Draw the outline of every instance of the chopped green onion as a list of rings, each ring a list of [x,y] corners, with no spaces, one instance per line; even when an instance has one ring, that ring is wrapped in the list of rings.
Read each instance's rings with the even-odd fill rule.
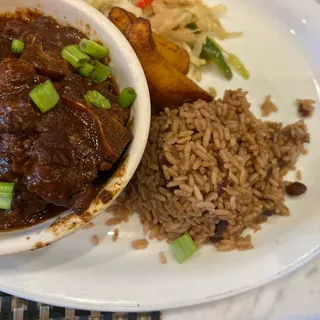
[[[14,183],[4,182],[0,182],[0,194],[11,194],[13,193],[14,185],[15,185]]]
[[[91,76],[93,81],[97,83],[100,83],[106,81],[107,79],[111,74],[111,70],[109,66],[105,65],[98,61],[95,64],[95,66]]]
[[[4,182],[0,182],[0,209],[10,209],[13,197],[15,183]]]
[[[11,209],[12,199],[8,198],[0,198],[0,209]]]
[[[206,42],[203,46],[201,54],[201,57],[209,61],[213,61],[217,66],[220,72],[226,79],[230,80],[233,76],[232,72],[230,68],[226,62],[222,51],[221,50],[219,46],[213,39],[208,38],[207,37]]]
[[[79,46],[77,45],[69,45],[62,49],[61,53],[61,57],[66,61],[76,68],[78,68],[86,62],[90,61],[90,57],[86,54],[81,51]]]
[[[125,108],[126,108],[133,104],[137,96],[137,95],[134,89],[130,87],[126,87],[121,93],[118,100],[119,104],[120,107]]]
[[[180,264],[181,263],[182,263],[191,256],[197,251],[197,248],[194,242],[188,233],[184,234],[174,241],[173,241],[171,245],[175,256]]]
[[[102,59],[106,57],[109,53],[108,49],[105,48],[99,44],[92,40],[84,39],[82,39],[79,45],[81,50],[92,57],[99,59]]]
[[[229,53],[228,54],[227,60],[232,67],[245,79],[249,79],[250,75],[249,71],[247,70],[245,66],[242,62],[236,55]]]
[[[91,91],[87,91],[86,95],[85,96],[85,100],[89,103],[93,104],[96,107],[102,109],[109,109],[111,108],[111,104],[110,101],[97,91],[95,90]]]
[[[227,51],[222,47],[219,44],[215,43],[224,54],[227,55],[226,60],[244,79],[249,79],[250,75],[250,73],[240,59],[235,55]]]
[[[35,87],[29,94],[30,97],[43,114],[44,113],[48,111],[54,107],[59,101],[60,97],[58,93],[50,80],[47,80],[47,81]]]
[[[91,64],[86,62],[78,69],[79,74],[84,77],[90,77],[90,75],[91,75],[94,68],[95,67]]]
[[[24,42],[18,39],[14,39],[12,40],[11,49],[13,53],[18,53],[18,54],[23,52],[24,50],[24,46],[25,46]]]

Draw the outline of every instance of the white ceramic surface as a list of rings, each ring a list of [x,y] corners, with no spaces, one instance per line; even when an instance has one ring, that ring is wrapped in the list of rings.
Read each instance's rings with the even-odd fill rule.
[[[134,138],[124,156],[125,161],[119,166],[118,170],[103,188],[114,196],[106,203],[94,202],[83,216],[72,214],[67,214],[63,221],[54,219],[28,229],[16,232],[0,233],[0,255],[20,252],[46,246],[78,229],[109,206],[130,180],[140,162],[147,140],[150,121],[150,101],[148,89],[145,77],[139,61],[128,42],[115,26],[100,13],[82,1],[76,0],[1,0],[0,12],[4,13],[20,8],[38,9],[46,14],[54,17],[59,23],[72,25],[87,33],[88,29],[87,25],[91,26],[89,32],[91,37],[100,39],[110,50],[111,61],[110,66],[120,90],[129,86],[135,88],[138,96],[132,109],[131,116],[133,120],[133,132]]]
[[[215,319],[220,320],[320,320],[320,256],[319,256],[292,274],[269,284],[241,294],[232,297],[217,301],[199,305],[165,311],[162,315],[163,320],[211,320]]]
[[[120,237],[116,243],[112,242],[113,229],[105,226],[106,216],[100,215],[91,229],[82,230],[45,249],[0,258],[0,290],[47,303],[85,309],[108,310],[155,310],[195,304],[224,298],[253,288],[277,278],[297,268],[317,253],[320,243],[320,206],[318,191],[320,187],[320,168],[318,164],[320,156],[320,132],[318,128],[320,113],[318,104],[313,118],[307,121],[312,138],[308,155],[301,158],[297,166],[302,170],[303,180],[308,186],[308,192],[301,198],[288,201],[292,213],[291,217],[274,217],[252,238],[256,249],[244,252],[217,253],[211,245],[203,249],[183,265],[179,265],[172,256],[169,246],[165,243],[152,242],[147,250],[135,251],[130,248],[130,241],[142,237],[142,231],[137,219],[132,219],[129,223],[120,225]],[[250,91],[249,98],[253,105],[253,110],[259,115],[259,106],[267,94],[271,94],[275,102],[281,109],[270,118],[288,123],[297,120],[295,98],[319,98],[320,65],[319,61],[320,49],[318,33],[320,29],[320,5],[312,0],[226,0],[229,10],[223,19],[229,29],[244,31],[243,38],[225,41],[226,48],[238,54],[251,71],[251,80],[245,81],[236,75],[232,82],[227,82],[207,69],[202,82],[203,87],[215,86],[220,94],[226,88],[243,88]],[[166,251],[169,260],[167,265],[160,264],[157,253],[162,250]],[[95,247],[91,244],[90,237],[96,234],[102,239],[101,243]]]

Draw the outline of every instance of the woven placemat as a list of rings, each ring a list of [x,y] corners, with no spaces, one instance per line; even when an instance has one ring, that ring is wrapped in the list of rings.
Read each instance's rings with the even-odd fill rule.
[[[142,313],[141,314],[135,313],[118,313],[106,312],[88,311],[71,309],[47,305],[23,299],[0,292],[0,320],[160,320],[161,316],[160,312]]]

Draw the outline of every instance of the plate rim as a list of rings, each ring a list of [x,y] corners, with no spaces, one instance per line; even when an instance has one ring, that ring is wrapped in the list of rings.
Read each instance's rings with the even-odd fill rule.
[[[52,294],[47,296],[40,296],[31,292],[25,292],[12,289],[5,289],[5,292],[13,295],[17,295],[25,299],[39,301],[39,302],[52,305],[57,303],[58,306],[73,308],[81,310],[92,310],[93,308],[97,311],[136,312],[140,312],[170,309],[196,305],[211,302],[230,297],[257,288],[280,278],[284,276],[288,275],[304,265],[317,256],[320,252],[320,243],[309,252],[294,263],[285,267],[285,268],[271,276],[251,284],[242,286],[242,287],[219,294],[211,295],[197,299],[192,299],[192,301],[184,299],[176,299],[172,302],[167,300],[159,303],[148,303],[137,305],[119,305],[109,302],[109,304],[99,304],[80,302],[76,302],[76,300],[69,296],[58,299]],[[320,10],[320,7],[315,0],[310,0],[304,4],[308,11],[312,11],[311,3],[314,2],[318,6],[316,10]],[[292,0],[292,6],[294,6],[294,2],[298,4],[299,0]],[[278,0],[273,0],[274,3],[281,3],[284,1]],[[316,16],[316,12],[311,12],[312,15]],[[0,283],[0,289],[3,289],[2,285]]]
[[[13,296],[16,296],[23,299],[34,301],[44,304],[73,309],[80,310],[108,312],[136,312],[138,313],[143,312],[162,311],[179,308],[199,305],[224,299],[252,290],[265,285],[290,274],[297,270],[315,258],[320,252],[320,247],[315,249],[308,255],[295,264],[293,264],[272,276],[250,285],[243,286],[237,289],[228,291],[228,292],[197,299],[181,301],[176,300],[172,303],[146,304],[138,304],[134,306],[130,305],[126,306],[122,305],[122,306],[110,303],[107,305],[101,305],[87,304],[82,302],[78,303],[73,299],[69,297],[64,297],[61,300],[57,299],[58,304],[55,304],[55,298],[51,299],[41,296],[38,299],[38,295],[30,293],[25,294],[14,290],[5,290],[5,292]]]

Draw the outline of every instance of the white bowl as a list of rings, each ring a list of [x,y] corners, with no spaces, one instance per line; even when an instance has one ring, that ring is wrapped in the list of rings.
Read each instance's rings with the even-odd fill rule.
[[[79,29],[93,38],[101,40],[109,49],[112,63],[110,64],[116,81],[120,89],[129,86],[134,88],[138,95],[131,112],[132,128],[134,138],[123,157],[123,160],[114,175],[108,181],[86,212],[81,215],[65,213],[63,218],[57,218],[27,229],[0,234],[0,255],[15,253],[44,247],[76,231],[107,208],[123,190],[132,177],[142,157],[148,137],[150,122],[150,101],[148,88],[144,73],[138,59],[130,45],[118,29],[99,12],[80,0],[1,0],[0,13],[12,12],[19,8],[38,9],[46,15],[52,16],[61,24],[67,24]]]

